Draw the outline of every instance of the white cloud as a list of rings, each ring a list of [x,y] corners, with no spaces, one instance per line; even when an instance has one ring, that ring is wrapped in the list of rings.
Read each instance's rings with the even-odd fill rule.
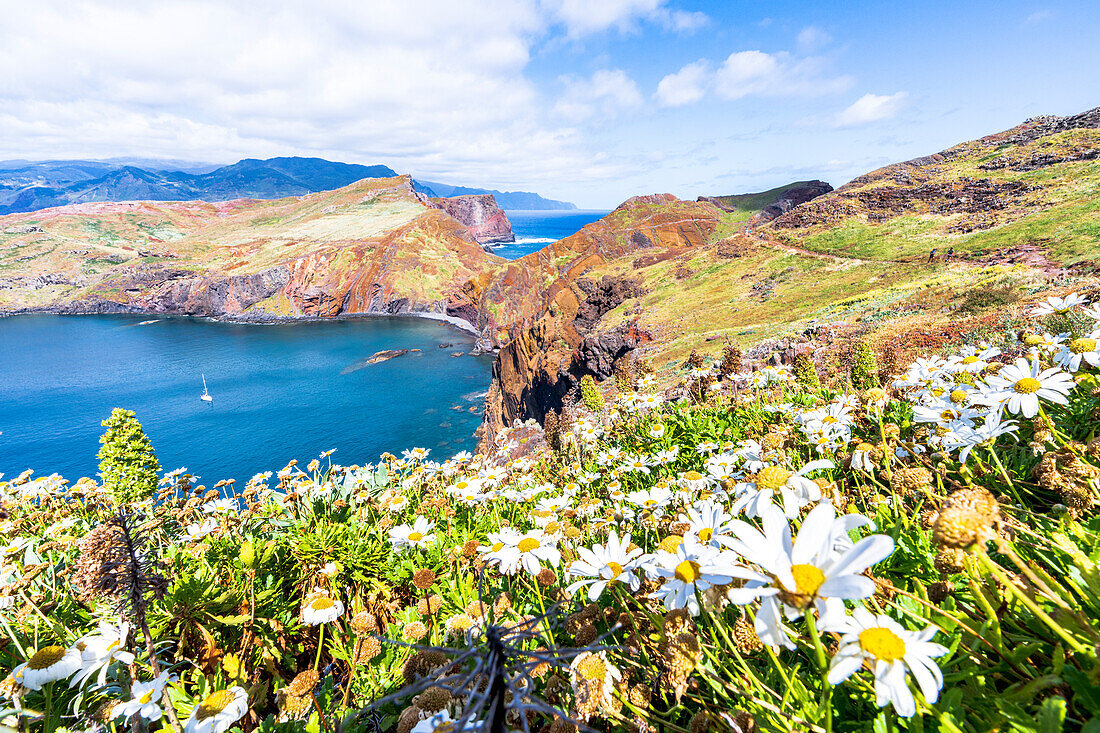
[[[627,111],[632,110],[642,105],[642,95],[636,83],[621,69],[603,69],[595,72],[588,78],[564,77],[565,91],[554,107],[554,113],[559,117],[571,123],[604,121],[612,119]]]
[[[797,37],[797,46],[799,51],[805,54],[812,53],[827,45],[832,41],[832,37],[824,30],[815,26],[807,26],[800,31]]]
[[[126,155],[231,162],[244,156],[313,155],[354,162],[382,163],[426,177],[497,186],[616,175],[615,160],[599,160],[576,130],[546,121],[541,91],[524,75],[532,46],[551,22],[534,0],[483,0],[479,13],[451,0],[423,0],[413,3],[290,0],[273,4],[227,3],[216,0],[86,0],[38,0],[6,7],[0,29],[0,158],[99,158]],[[611,98],[632,104],[629,90]]]
[[[837,115],[835,123],[837,127],[847,127],[861,125],[892,118],[902,109],[908,96],[906,92],[901,91],[891,95],[876,95],[872,93],[866,94]]]
[[[675,107],[693,103],[702,99],[711,80],[712,74],[709,63],[704,59],[690,64],[686,65],[677,72],[666,76],[659,82],[655,95],[656,100],[663,106]]]
[[[823,59],[813,57],[797,60],[785,51],[771,54],[756,50],[733,52],[716,72],[716,91],[720,96],[733,101],[749,95],[770,96],[812,96],[841,92],[851,87],[853,80],[848,76],[831,77],[825,74]]]
[[[698,11],[682,11],[676,10],[660,16],[661,21],[670,29],[678,32],[687,33],[691,33],[700,29],[708,25],[711,19],[705,13]]]
[[[690,33],[706,25],[710,19],[704,12],[675,10],[666,7],[667,0],[542,0],[541,5],[551,18],[564,25],[569,37],[578,38],[613,28],[623,31],[636,31],[639,21],[650,21],[675,32]]]
[[[1027,16],[1026,23],[1031,24],[1035,24],[1040,23],[1054,16],[1053,12],[1047,9],[1042,9],[1034,12]]]

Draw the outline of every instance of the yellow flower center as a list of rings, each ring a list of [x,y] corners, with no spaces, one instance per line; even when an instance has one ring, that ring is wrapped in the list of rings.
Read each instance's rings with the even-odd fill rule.
[[[678,548],[683,541],[682,535],[670,535],[662,539],[659,545],[659,549],[672,553],[675,553]]]
[[[978,361],[978,357],[973,355],[964,358],[961,363],[967,365],[975,363]]]
[[[1037,379],[1030,377],[1026,377],[1019,380],[1014,384],[1014,391],[1021,394],[1030,394],[1036,392],[1041,388],[1041,384]]]
[[[615,577],[617,577],[623,573],[623,566],[615,561],[610,561],[607,565],[612,571]]]
[[[1072,340],[1068,346],[1071,352],[1078,354],[1095,351],[1097,346],[1097,340],[1090,338],[1080,338]]]
[[[680,562],[676,567],[675,572],[675,578],[686,584],[694,583],[699,576],[699,563],[688,560]]]
[[[27,668],[35,670],[41,670],[49,668],[61,660],[65,655],[66,651],[65,647],[54,645],[44,647],[36,652],[27,663]]]
[[[424,536],[422,533],[414,531],[408,535],[408,540],[411,542],[418,542],[424,538]]]
[[[802,595],[814,596],[825,581],[825,577],[822,571],[818,567],[808,564],[796,564],[791,566],[791,573],[795,581],[797,592]]]
[[[945,390],[941,387],[937,387],[932,389],[931,388],[931,392],[934,396],[938,397],[943,394]]]
[[[960,415],[956,411],[948,409],[941,412],[940,416],[942,420],[949,421],[957,419]]]
[[[143,705],[147,704],[152,701],[155,690],[150,690],[144,694],[140,699],[139,697],[139,703]]]
[[[652,499],[646,499],[643,503],[644,506],[649,507],[655,506],[657,503],[657,501]]]
[[[605,662],[599,655],[591,653],[578,663],[576,667],[576,673],[580,678],[591,681],[603,681],[607,675],[607,667]]]
[[[904,641],[891,630],[884,627],[874,627],[860,632],[858,636],[861,648],[866,652],[878,659],[889,662],[895,661],[904,657],[906,649]]]
[[[826,415],[823,419],[822,422],[826,424],[834,424],[840,421],[834,416],[830,415]]]
[[[766,466],[758,472],[756,479],[757,488],[761,490],[770,490],[775,491],[786,485],[792,473],[778,466]]]
[[[532,551],[540,547],[540,543],[538,539],[528,537],[522,540],[518,544],[519,551],[524,553]]]
[[[968,395],[966,391],[962,389],[955,389],[950,394],[950,400],[956,404],[965,404],[968,398]]]
[[[235,697],[234,692],[227,690],[221,690],[215,692],[208,696],[200,703],[196,709],[196,720],[201,721],[215,716],[222,712],[228,705],[234,701]]]
[[[318,596],[310,601],[309,606],[315,611],[320,611],[329,609],[334,607],[334,602],[329,598],[325,596]]]
[[[698,538],[703,542],[708,542],[713,535],[713,529],[708,527],[701,529],[698,533]]]
[[[684,474],[684,478],[689,481],[697,481],[703,479],[703,475],[698,472],[694,471],[689,471]]]
[[[494,552],[499,552],[504,546],[504,542],[497,542],[492,546],[491,551]]]
[[[1025,337],[1023,343],[1027,346],[1035,346],[1039,345],[1043,343],[1043,338],[1037,335],[1032,334]]]

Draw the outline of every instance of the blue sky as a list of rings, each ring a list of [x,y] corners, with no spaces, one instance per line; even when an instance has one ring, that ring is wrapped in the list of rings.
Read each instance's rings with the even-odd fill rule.
[[[524,188],[594,208],[610,208],[631,195],[667,191],[685,197],[759,190],[802,178],[821,178],[837,185],[873,168],[1012,126],[1033,114],[1069,114],[1100,105],[1100,4],[1083,2],[708,2],[625,0],[342,1],[90,0],[42,0],[6,9],[0,20],[0,158],[106,158],[126,155],[228,163],[245,156],[314,155],[352,162],[383,163],[426,179],[506,189]]]

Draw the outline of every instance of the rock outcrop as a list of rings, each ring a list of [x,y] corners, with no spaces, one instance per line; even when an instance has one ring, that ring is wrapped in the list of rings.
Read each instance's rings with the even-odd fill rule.
[[[462,195],[449,198],[436,198],[430,200],[432,205],[443,210],[467,227],[478,244],[489,245],[514,242],[515,238],[509,221],[504,211],[497,206],[494,195]]]

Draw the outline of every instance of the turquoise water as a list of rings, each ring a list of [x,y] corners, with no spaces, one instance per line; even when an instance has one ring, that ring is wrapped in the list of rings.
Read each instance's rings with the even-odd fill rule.
[[[510,220],[516,243],[497,246],[492,249],[494,254],[510,259],[516,259],[539,249],[550,243],[572,235],[584,226],[601,218],[610,212],[599,210],[534,211],[509,210],[505,212]]]
[[[0,472],[10,477],[29,467],[39,476],[57,472],[70,479],[95,475],[101,423],[116,406],[135,411],[150,437],[165,471],[185,466],[209,485],[225,477],[243,481],[258,472],[279,469],[294,457],[303,465],[324,450],[337,449],[332,459],[345,465],[376,461],[381,452],[421,446],[432,449],[431,458],[441,460],[477,444],[472,434],[480,423],[484,393],[490,381],[492,356],[450,356],[473,348],[473,337],[448,325],[416,318],[376,318],[270,325],[233,324],[186,318],[166,318],[145,326],[138,323],[152,317],[27,315],[0,319]],[[406,348],[423,350],[357,370],[356,365],[379,350]],[[200,401],[204,371],[213,403]]]

